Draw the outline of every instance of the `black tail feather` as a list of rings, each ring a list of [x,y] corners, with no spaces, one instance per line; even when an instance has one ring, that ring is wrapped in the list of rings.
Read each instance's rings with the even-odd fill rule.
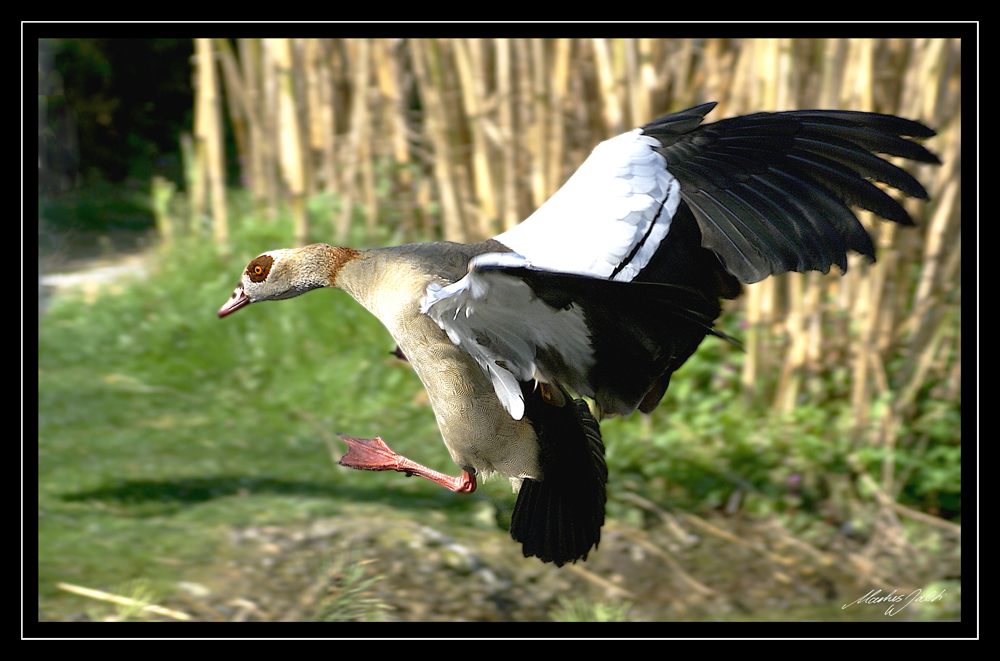
[[[522,384],[526,402],[526,415],[538,434],[541,454],[540,461],[544,474],[542,480],[524,479],[511,518],[510,531],[512,538],[522,544],[525,557],[536,556],[544,562],[554,562],[557,566],[586,559],[591,549],[597,547],[605,517],[607,471],[599,426],[583,400],[570,400],[567,394],[565,406],[559,407],[549,404],[528,384]]]

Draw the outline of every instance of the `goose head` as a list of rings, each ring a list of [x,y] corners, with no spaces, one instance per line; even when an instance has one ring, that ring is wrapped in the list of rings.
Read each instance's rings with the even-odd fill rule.
[[[336,275],[343,263],[352,259],[358,253],[350,248],[335,248],[325,244],[313,244],[300,248],[274,250],[263,253],[249,263],[231,297],[218,311],[218,317],[224,317],[247,305],[260,301],[285,299],[294,297],[316,288],[335,286]]]

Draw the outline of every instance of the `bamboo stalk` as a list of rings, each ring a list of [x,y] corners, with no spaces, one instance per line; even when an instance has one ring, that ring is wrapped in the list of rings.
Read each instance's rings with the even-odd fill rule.
[[[492,184],[493,178],[490,166],[488,144],[484,127],[483,108],[480,101],[485,98],[484,80],[475,73],[480,68],[474,64],[471,44],[466,40],[455,40],[455,60],[460,82],[463,106],[470,125],[472,137],[472,166],[475,196],[482,221],[477,227],[478,239],[484,239],[491,235],[492,222],[498,218],[497,206]]]
[[[304,141],[303,148],[304,168],[307,173],[306,182],[306,195],[310,197],[316,195],[320,188],[320,180],[327,178],[322,162],[313,157],[322,152],[327,141],[326,135],[330,132],[325,121],[329,108],[324,106],[322,79],[328,78],[329,74],[320,40],[314,39],[301,39],[295,41],[297,57],[301,58],[303,71],[299,78],[304,86],[305,107],[302,117],[304,125]]]
[[[371,74],[374,51],[371,39],[359,40],[357,76],[355,87],[355,98],[358,102],[356,114],[351,118],[357,122],[358,132],[359,169],[361,176],[361,196],[364,206],[366,235],[369,242],[375,242],[377,234],[378,202],[375,190],[374,155],[373,143],[375,132],[373,126],[373,114],[370,106]]]
[[[638,124],[646,123],[660,116],[666,109],[662,97],[664,91],[656,74],[654,63],[654,40],[646,38],[640,38],[637,45],[638,73],[636,83],[641,89],[637,102],[641,104],[634,117]]]
[[[364,200],[366,231],[370,240],[374,235],[372,208],[369,204],[370,169],[371,165],[369,136],[370,132],[369,109],[367,98],[371,59],[370,41],[366,39],[352,39],[349,43],[350,70],[353,75],[351,80],[352,98],[349,112],[350,126],[346,142],[346,152],[341,155],[346,162],[344,168],[341,212],[336,229],[338,237],[342,240],[347,238],[353,214],[355,201],[360,198]],[[362,179],[362,188],[358,190],[357,179],[360,171]]]
[[[257,212],[263,214],[268,207],[269,193],[265,171],[266,156],[271,141],[265,140],[260,109],[262,99],[259,86],[260,68],[260,41],[255,39],[240,39],[238,42],[240,71],[238,76],[243,86],[243,95],[248,131],[247,159],[246,164],[249,168],[249,184]]]
[[[222,73],[228,112],[238,153],[240,159],[247,159],[249,155],[249,137],[247,131],[249,109],[235,54],[228,39],[217,38],[213,40],[218,55]]]
[[[434,148],[434,169],[442,206],[444,240],[464,243],[466,239],[458,196],[452,174],[452,153],[446,130],[447,120],[442,98],[443,86],[440,55],[434,39],[416,39],[411,42],[414,52],[413,62],[417,80],[426,108],[426,117],[427,131]]]
[[[554,44],[553,71],[551,83],[549,87],[549,119],[551,124],[548,131],[549,139],[547,143],[549,151],[546,160],[548,171],[546,177],[547,188],[545,192],[545,198],[551,197],[564,182],[563,167],[565,160],[565,119],[564,108],[567,101],[566,97],[568,89],[571,51],[572,41],[567,39],[557,39]]]
[[[509,39],[497,39],[496,44],[497,87],[499,110],[499,132],[502,139],[501,147],[503,168],[503,228],[507,230],[518,224],[521,219],[517,202],[516,171],[516,148],[511,70],[511,49]]]
[[[840,38],[824,39],[824,54],[821,65],[822,69],[820,87],[818,98],[818,106],[822,108],[838,107],[844,78],[844,57],[847,47],[847,40]]]
[[[606,39],[597,38],[593,40],[593,51],[600,92],[600,98],[604,123],[604,139],[624,132],[623,113],[613,69],[611,46]]]
[[[690,62],[694,57],[691,51],[690,45],[682,50],[683,56],[678,59],[678,67],[683,64],[684,69],[675,69],[675,81],[673,86],[682,90],[681,95],[688,94],[682,107],[692,106],[696,97],[696,90],[701,90],[704,95],[704,100],[716,100],[720,105],[715,110],[721,118],[727,116],[731,111],[734,93],[733,79],[739,75],[741,60],[739,56],[742,50],[725,50],[720,39],[710,39],[705,41],[705,67],[691,67]],[[695,69],[693,76],[689,81],[686,72],[691,68]],[[692,86],[685,90],[686,83]]]
[[[213,235],[214,244],[223,256],[229,253],[228,232],[228,211],[226,203],[224,150],[221,120],[221,101],[219,97],[212,39],[195,39],[199,64],[198,68],[200,108],[199,119],[196,126],[196,138],[204,150],[204,163],[212,201]]]
[[[260,112],[262,120],[263,135],[268,137],[263,139],[262,152],[264,156],[266,183],[268,195],[268,208],[272,218],[277,214],[281,190],[279,180],[280,166],[279,145],[276,139],[278,132],[278,85],[276,68],[274,64],[273,49],[268,47],[266,41],[262,40],[255,43],[260,53],[261,95]]]
[[[393,165],[392,170],[395,198],[400,207],[400,212],[403,236],[409,241],[416,240],[416,226],[414,214],[413,177],[408,139],[406,108],[403,92],[403,71],[397,51],[397,40],[382,38],[379,42],[382,52],[382,65],[378,67],[380,85],[383,94],[388,100],[388,108],[385,115],[391,147]]]
[[[529,175],[533,209],[540,207],[549,197],[546,175],[548,169],[546,161],[552,153],[547,147],[550,124],[550,107],[547,80],[546,51],[544,42],[538,38],[529,41],[530,48],[526,49],[530,55],[531,89],[526,101],[530,108],[531,126],[528,132],[527,150],[530,157]]]
[[[774,110],[790,110],[797,109],[797,90],[796,86],[797,76],[795,76],[794,65],[792,58],[793,47],[791,39],[775,39],[773,44],[774,54],[775,78],[777,82],[775,96],[775,102],[773,106]]]
[[[319,47],[316,53],[316,69],[319,75],[317,82],[317,111],[314,116],[320,139],[318,146],[322,163],[320,170],[325,190],[335,194],[342,190],[338,176],[337,159],[337,145],[335,129],[336,123],[336,109],[333,85],[334,72],[332,67],[333,45],[331,39],[322,39],[317,41]]]
[[[303,162],[302,143],[300,134],[301,128],[297,108],[299,101],[296,91],[293,67],[292,44],[290,39],[269,39],[266,43],[272,55],[277,84],[279,160],[284,182],[290,198],[294,227],[296,245],[303,245],[307,242],[308,225],[304,207],[305,175],[302,166]]]
[[[647,116],[650,112],[648,97],[648,90],[643,87],[639,67],[638,39],[623,39],[623,61],[626,93],[628,98],[627,115],[626,123],[630,126],[637,126],[647,123],[651,118]]]
[[[848,49],[848,72],[845,78],[850,84],[843,86],[843,90],[849,96],[841,98],[841,107],[872,112],[873,106],[872,92],[873,88],[872,79],[872,65],[875,41],[870,39],[850,39]]]
[[[515,142],[515,169],[517,181],[522,183],[518,200],[523,210],[530,213],[544,202],[534,197],[535,188],[532,181],[533,163],[537,160],[535,155],[540,151],[537,142],[537,126],[533,113],[534,109],[532,90],[530,52],[527,39],[515,39],[511,41],[513,55],[512,62],[516,73],[512,90],[513,96],[514,120],[516,129],[513,138]]]
[[[298,153],[300,161],[299,169],[302,174],[302,213],[305,218],[304,200],[316,194],[316,179],[312,154],[312,116],[318,112],[314,81],[316,76],[311,57],[306,53],[307,45],[316,41],[298,38],[291,40],[292,70],[291,78],[297,101],[295,108],[299,130],[297,136],[299,146]],[[304,218],[307,225],[308,219]]]

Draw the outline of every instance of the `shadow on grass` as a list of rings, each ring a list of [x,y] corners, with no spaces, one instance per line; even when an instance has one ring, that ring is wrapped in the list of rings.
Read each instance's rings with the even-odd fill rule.
[[[64,502],[98,502],[128,509],[127,514],[140,517],[168,514],[188,506],[234,497],[287,496],[326,499],[339,502],[375,503],[404,510],[446,509],[457,512],[471,508],[479,498],[471,498],[434,490],[415,492],[384,487],[385,483],[361,488],[331,482],[291,480],[265,477],[225,476],[158,480],[117,481],[113,485],[60,496]]]

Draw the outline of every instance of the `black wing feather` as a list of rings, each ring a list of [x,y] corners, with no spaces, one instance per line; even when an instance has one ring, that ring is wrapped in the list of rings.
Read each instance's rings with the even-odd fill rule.
[[[874,154],[885,154],[928,163],[940,163],[935,155],[907,137],[926,138],[935,135],[934,131],[916,121],[875,113],[815,110],[754,114],[701,125],[697,123],[715,104],[706,104],[654,121],[641,129],[662,143],[657,150],[666,159],[667,169],[681,181],[681,195],[700,226],[703,246],[717,253],[728,271],[747,284],[784,271],[828,270],[833,264],[846,271],[848,248],[874,259],[874,244],[850,207],[865,208],[886,219],[908,225],[914,223],[900,203],[871,182],[881,182],[912,197],[926,198],[926,191],[911,174]]]

